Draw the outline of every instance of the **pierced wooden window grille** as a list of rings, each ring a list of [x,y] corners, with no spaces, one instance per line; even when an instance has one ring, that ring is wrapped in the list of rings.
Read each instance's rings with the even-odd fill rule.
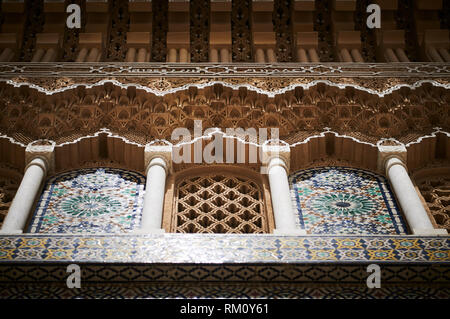
[[[10,206],[19,186],[18,182],[7,177],[0,177],[0,227],[1,227],[10,207]]]
[[[254,182],[248,178],[231,176],[226,174],[219,174],[184,178],[178,183],[175,196],[174,219],[172,232],[183,233],[268,233],[268,225],[264,207],[262,189]]]
[[[419,182],[418,186],[427,204],[432,217],[435,222],[437,227],[446,229],[450,231],[450,176],[442,177],[424,180]]]

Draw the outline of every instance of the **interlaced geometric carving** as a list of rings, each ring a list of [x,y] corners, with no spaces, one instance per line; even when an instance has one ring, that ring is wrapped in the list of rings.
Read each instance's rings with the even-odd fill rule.
[[[232,62],[253,62],[252,45],[252,31],[251,25],[252,5],[252,1],[245,0],[241,1],[233,0],[232,3],[231,23],[232,33]]]
[[[1,227],[10,207],[10,206],[19,186],[19,182],[17,180],[7,177],[1,176],[0,179],[0,227]]]
[[[62,53],[61,61],[73,62],[76,58],[78,50],[79,34],[84,31],[86,23],[86,14],[81,14],[81,28],[75,28],[69,29],[66,24],[65,28],[63,40]],[[81,12],[86,12],[86,0],[66,0],[65,5],[66,9],[69,4],[77,4],[81,7]]]
[[[355,29],[361,31],[361,36],[362,54],[365,62],[376,62],[375,48],[376,44],[375,33],[374,29],[369,29],[366,22],[368,15],[366,10],[371,1],[367,0],[357,0],[355,14],[354,16],[355,20]]]
[[[191,62],[209,62],[209,43],[210,21],[210,0],[195,0],[190,2],[190,46]]]
[[[421,181],[417,184],[420,190],[422,195],[427,203],[430,212],[435,222],[439,228],[444,228],[450,231],[450,176],[439,177],[429,178]]]
[[[126,46],[123,44],[126,43],[126,35],[129,28],[129,23],[130,23],[128,11],[128,0],[114,0],[110,2],[110,18],[108,34],[107,49],[107,61],[115,61],[120,62],[125,60],[126,50]]]
[[[19,60],[28,62],[31,61],[36,43],[36,34],[42,31],[44,25],[45,19],[43,9],[43,0],[25,0],[25,12],[26,18],[24,31],[23,38]]]
[[[166,62],[167,46],[168,18],[168,0],[157,0],[152,2],[152,12],[154,13],[152,17],[152,36],[151,59],[152,62]]]
[[[404,0],[398,2],[398,11],[396,12],[397,18],[397,28],[405,30],[405,44],[406,48],[405,52],[411,62],[419,61],[418,58],[418,46],[417,34],[415,26],[414,1],[412,0]]]
[[[318,32],[318,41],[319,39],[318,48],[318,52],[321,62],[330,62],[335,60],[334,55],[332,50],[333,46],[333,36],[331,30],[331,15],[332,1],[328,0],[321,1],[315,1],[314,24],[314,30]]]
[[[273,20],[276,37],[276,46],[277,62],[294,62],[293,37],[293,26],[292,19],[293,5],[293,1],[288,0],[286,1],[274,1]]]
[[[14,88],[5,84],[0,84],[1,99],[0,104],[0,128],[2,133],[12,135],[18,133],[33,139],[46,138],[56,140],[75,134],[91,134],[105,127],[119,134],[142,134],[151,139],[157,138],[171,140],[172,131],[178,127],[193,128],[193,120],[202,120],[203,127],[236,128],[263,127],[267,128],[278,127],[281,138],[303,131],[322,131],[325,126],[342,133],[353,132],[378,138],[387,137],[403,138],[413,133],[422,134],[427,133],[435,127],[450,128],[450,109],[449,96],[445,88],[422,86],[414,90],[403,88],[383,97],[376,96],[350,88],[342,89],[319,84],[308,89],[299,88],[271,97],[248,90],[236,90],[219,85],[212,86],[201,89],[192,88],[158,97],[151,93],[131,88],[125,90],[110,84],[90,89],[80,88],[50,95],[33,91],[29,87]]]
[[[174,212],[174,227],[173,232],[182,233],[264,233],[268,232],[267,220],[265,216],[264,206],[262,193],[260,187],[254,182],[241,176],[240,177],[224,174],[210,175],[184,178],[179,184],[176,191]]]

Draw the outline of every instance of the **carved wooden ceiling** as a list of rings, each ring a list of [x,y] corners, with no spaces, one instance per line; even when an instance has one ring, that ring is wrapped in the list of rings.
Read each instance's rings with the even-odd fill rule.
[[[0,83],[0,132],[9,136],[16,136],[23,143],[38,139],[51,139],[58,143],[70,141],[84,135],[91,135],[104,127],[120,135],[133,136],[140,144],[156,139],[165,139],[170,141],[172,132],[177,127],[193,128],[194,120],[202,120],[203,129],[210,127],[227,128],[279,128],[281,138],[292,144],[299,141],[299,131],[302,138],[322,132],[326,127],[341,134],[356,136],[361,140],[374,143],[381,138],[395,138],[405,143],[412,137],[429,133],[438,127],[448,131],[450,127],[450,97],[447,77],[431,78],[421,81],[417,78],[402,78],[354,79],[348,82],[344,79],[325,79],[319,76],[308,79],[299,77],[287,78],[227,78],[223,79],[181,78],[137,79],[125,77],[103,78],[104,82],[89,86],[83,79],[42,78],[39,88],[32,77],[15,78]],[[273,94],[273,90],[254,90],[255,86],[278,89],[279,94]],[[171,86],[172,92],[154,90],[159,84],[165,89]],[[383,85],[384,94],[376,94],[369,90],[379,90],[378,85]],[[365,87],[352,85],[357,82],[366,83]]]

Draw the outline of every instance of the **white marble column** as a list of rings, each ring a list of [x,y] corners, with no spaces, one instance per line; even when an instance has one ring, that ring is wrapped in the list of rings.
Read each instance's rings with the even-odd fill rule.
[[[23,178],[12,202],[10,208],[1,228],[0,233],[7,234],[19,234],[23,232],[35,201],[38,196],[42,184],[48,172],[53,169],[54,163],[54,143],[49,141],[36,141],[31,143],[27,146],[25,154],[26,160],[26,166]]]
[[[293,210],[288,179],[289,165],[289,159],[290,153],[289,146],[269,146],[265,145],[263,148],[263,164],[266,165],[265,170],[261,172],[268,174],[272,204],[275,222],[275,228],[273,233],[279,235],[305,235],[306,231],[297,227],[294,209]]]
[[[146,186],[142,214],[141,227],[136,233],[164,233],[165,231],[162,227],[162,219],[164,207],[164,199],[167,174],[169,174],[171,166],[171,146],[156,146],[146,145],[145,152],[145,162],[147,165],[146,176]]]
[[[399,146],[379,146],[379,164],[386,174],[391,184],[410,229],[413,235],[447,235],[447,230],[443,229],[435,229],[415,188],[408,174],[406,164],[406,149],[403,145]]]

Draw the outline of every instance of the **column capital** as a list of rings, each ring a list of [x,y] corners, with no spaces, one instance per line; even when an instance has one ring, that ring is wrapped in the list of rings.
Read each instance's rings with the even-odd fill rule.
[[[388,161],[393,158],[400,160],[395,164],[400,164],[406,168],[407,158],[407,152],[406,147],[402,144],[398,145],[378,145],[378,157],[377,166],[379,171],[387,174],[387,169],[390,167],[387,167]]]
[[[287,174],[289,173],[290,167],[290,149],[289,145],[268,145],[266,144],[262,146],[262,157],[261,161],[263,166],[264,166],[268,169],[273,159],[278,159],[277,163],[271,165],[279,165],[285,168]]]
[[[170,145],[156,145],[148,144],[145,146],[144,155],[144,160],[145,170],[147,171],[149,167],[149,166],[153,159],[158,158],[164,161],[166,167],[164,167],[166,171],[166,173],[170,173],[172,170],[172,146]]]
[[[25,151],[25,164],[27,168],[33,160],[39,158],[46,164],[45,171],[46,173],[54,171],[55,167],[55,154],[54,152],[55,142],[48,140],[37,140],[28,144]]]

